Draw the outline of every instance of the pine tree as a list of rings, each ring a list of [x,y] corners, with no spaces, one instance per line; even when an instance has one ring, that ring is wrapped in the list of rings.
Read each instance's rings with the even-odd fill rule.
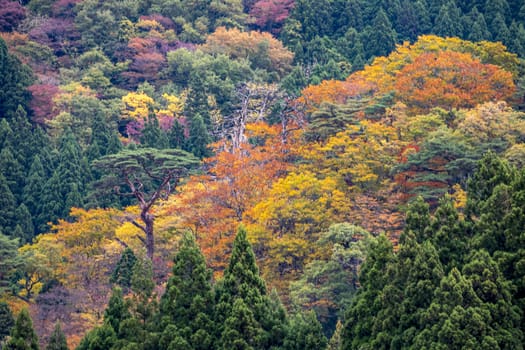
[[[216,288],[216,298],[217,302],[215,319],[215,323],[220,331],[220,341],[219,347],[224,348],[237,344],[242,347],[251,347],[261,349],[267,349],[282,345],[283,338],[275,337],[276,331],[284,324],[283,313],[270,311],[275,310],[267,295],[265,282],[260,276],[253,251],[247,239],[245,229],[240,227],[234,242],[229,264],[224,274],[224,278]]]
[[[32,222],[32,217],[27,207],[23,203],[15,210],[15,220],[17,224],[20,228],[22,232],[22,236],[19,237],[22,244],[31,242],[35,234],[34,229],[33,220]]]
[[[452,0],[442,6],[437,17],[435,21],[434,31],[437,35],[445,37],[457,37],[461,36],[463,31],[460,12],[455,3],[456,2]]]
[[[94,329],[87,333],[80,343],[76,350],[92,350],[96,349],[101,350],[110,350],[117,343],[117,338],[115,332],[110,324],[104,323],[103,325]]]
[[[180,120],[175,119],[172,126],[169,131],[168,136],[169,146],[170,148],[174,148],[183,149],[186,143],[186,139],[184,133],[184,128],[180,122],[178,121]]]
[[[196,157],[201,158],[207,157],[211,155],[208,145],[211,142],[211,138],[204,123],[203,118],[198,114],[196,114],[191,117],[190,121],[189,132],[188,144],[185,148],[196,156]]]
[[[0,37],[0,116],[5,117],[12,117],[19,105],[26,106],[30,98],[30,94],[26,87],[32,84],[33,78],[32,72],[28,66],[21,63],[17,57],[9,53],[5,41]]]
[[[321,325],[316,317],[315,312],[309,310],[304,317],[300,312],[296,314],[291,318],[287,336],[284,342],[283,348],[286,350],[308,350],[325,349],[328,342],[322,331]]]
[[[4,338],[8,335],[9,335],[12,327],[14,326],[15,322],[12,312],[7,303],[2,301],[1,303],[0,301],[0,347],[2,346]]]
[[[490,30],[492,34],[493,41],[499,41],[506,45],[511,42],[511,34],[503,16],[499,13],[497,13],[493,20],[490,23]]]
[[[37,336],[34,330],[31,318],[27,309],[23,308],[17,318],[14,326],[11,331],[11,338],[7,343],[5,349],[8,350],[37,350],[39,349]]]
[[[131,281],[133,273],[133,268],[137,260],[136,256],[130,248],[126,247],[123,252],[113,272],[111,277],[110,282],[115,283],[126,290],[131,286]],[[119,331],[116,328],[115,331]]]
[[[64,200],[62,194],[62,186],[58,172],[55,171],[46,183],[45,188],[46,189],[43,193],[42,198],[42,208],[40,214],[37,218],[39,225],[37,228],[38,232],[44,232],[49,229],[48,222],[56,222],[61,217],[65,209]]]
[[[351,303],[345,316],[345,322],[342,336],[343,340],[343,349],[357,349],[369,343],[373,327],[376,319],[376,314],[381,310],[382,304],[374,302],[380,296],[383,289],[389,282],[387,271],[389,266],[395,261],[392,244],[383,234],[375,241],[371,242],[368,254],[364,264],[362,265],[359,277],[361,287]]]
[[[60,323],[61,322],[57,322],[53,331],[51,334],[49,342],[47,346],[46,345],[46,350],[68,350],[68,348],[66,338],[61,328]]]
[[[164,131],[160,127],[158,120],[155,114],[151,110],[140,138],[141,145],[145,147],[149,147],[159,149],[164,149],[169,148],[169,142],[167,137]]]
[[[362,40],[365,46],[365,50],[367,57],[378,56],[386,56],[394,50],[397,39],[397,35],[385,11],[381,8],[377,13],[372,23],[372,26],[366,30],[366,40]]]
[[[41,150],[33,148],[33,137],[32,126],[29,120],[25,109],[19,105],[13,117],[10,122],[11,128],[16,131],[11,142],[14,147],[14,156],[26,172],[31,164],[32,156]]]
[[[47,223],[47,220],[43,222],[41,221],[42,215],[43,199],[46,181],[46,175],[39,156],[38,154],[34,156],[26,181],[26,184],[23,190],[22,197],[22,201],[32,215],[35,233],[41,233],[40,229]]]
[[[469,20],[465,24],[464,28],[468,28],[468,32],[467,39],[475,42],[485,40],[491,40],[491,35],[486,22],[484,15],[478,11],[477,7],[474,7],[466,18]]]
[[[129,312],[128,306],[124,300],[122,290],[118,287],[114,287],[108,305],[104,313],[104,321],[112,327],[116,334],[120,333],[119,332],[122,321],[127,319],[131,316]]]
[[[521,57],[525,57],[525,28],[523,23],[519,23],[514,20],[509,28],[511,41],[508,44],[509,50],[515,53]]]
[[[17,202],[21,201],[22,193],[24,185],[25,174],[24,169],[22,166],[14,156],[12,147],[11,143],[8,141],[4,143],[4,146],[0,152],[0,172],[5,178],[9,187]]]
[[[11,281],[10,280],[16,270],[22,263],[21,259],[18,253],[18,239],[14,239],[9,237],[5,235],[0,232],[0,295],[10,290],[10,285]]]
[[[185,234],[182,239],[180,248],[174,259],[173,275],[168,282],[165,294],[161,297],[160,310],[160,315],[169,318],[169,324],[175,325],[178,330],[178,335],[182,336],[195,349],[205,349],[210,347],[213,341],[212,336],[214,332],[212,322],[213,314],[213,296],[211,286],[211,271],[207,268],[205,259],[195,241],[194,237],[189,234]]]
[[[15,196],[11,192],[8,182],[4,176],[0,172],[0,230],[7,235],[11,235],[11,231],[15,229],[16,225],[15,216],[16,208],[17,208]]]

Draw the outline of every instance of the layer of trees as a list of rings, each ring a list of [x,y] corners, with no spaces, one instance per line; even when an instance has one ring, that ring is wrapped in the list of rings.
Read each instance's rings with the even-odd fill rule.
[[[478,1],[244,0],[150,1],[0,0],[0,330],[0,347],[17,348],[100,348],[206,348],[309,349],[434,347],[519,348],[523,340],[523,297],[521,184],[525,153],[525,30],[525,9],[519,0]]]

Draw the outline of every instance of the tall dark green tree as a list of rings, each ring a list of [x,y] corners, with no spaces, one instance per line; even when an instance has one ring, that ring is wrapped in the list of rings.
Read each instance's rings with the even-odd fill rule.
[[[140,138],[141,144],[142,146],[147,147],[159,149],[164,149],[169,148],[169,141],[165,132],[161,129],[157,118],[155,114],[151,111],[146,122]]]
[[[266,284],[259,275],[259,271],[255,260],[255,256],[246,236],[246,230],[241,226],[235,239],[229,264],[224,274],[224,278],[216,288],[216,297],[217,301],[215,323],[219,330],[219,348],[227,349],[236,344],[241,348],[268,349],[282,345],[284,336],[276,337],[274,331],[286,322],[283,314],[269,312],[271,304],[266,291]]]
[[[126,290],[131,286],[131,281],[133,273],[133,268],[137,260],[137,258],[133,252],[128,246],[123,252],[113,271],[110,282],[115,283]],[[114,330],[118,332],[118,328]]]
[[[187,141],[186,149],[195,155],[197,157],[202,158],[212,155],[207,145],[211,142],[211,138],[204,123],[203,119],[199,114],[195,114],[190,118],[189,127],[189,137]]]
[[[291,317],[286,340],[285,338],[283,349],[292,350],[309,349],[307,350],[324,349],[327,345],[327,340],[323,332],[321,325],[316,317],[315,312],[309,311],[303,316],[300,312]]]
[[[8,52],[7,46],[4,40],[0,37],[0,116],[5,117],[12,117],[19,105],[26,106],[30,98],[30,94],[27,88],[33,81],[33,75],[30,68],[26,65],[21,63],[19,59]]]
[[[60,322],[57,322],[53,331],[51,334],[49,341],[46,347],[46,350],[68,350],[67,342],[66,339],[65,335],[62,330],[60,324]]]
[[[0,302],[0,344],[3,344],[4,338],[8,335],[10,334],[11,329],[14,325],[15,321],[12,313],[11,310],[6,302]]]
[[[180,247],[174,259],[173,275],[168,282],[165,294],[161,297],[160,314],[169,325],[174,325],[177,329],[177,335],[182,337],[194,349],[208,349],[212,347],[214,341],[213,336],[215,330],[212,322],[213,318],[213,295],[211,285],[211,271],[207,268],[205,259],[196,243],[195,238],[190,234],[185,234],[182,238]]]
[[[5,349],[10,350],[37,350],[39,349],[37,336],[33,328],[32,320],[27,309],[25,307],[19,314],[11,331],[11,336],[10,340],[6,343]]]
[[[13,239],[5,235],[0,232],[0,294],[2,294],[11,291],[11,278],[15,273],[17,269],[22,265],[21,259],[18,253],[18,239]]]
[[[4,176],[0,173],[0,193],[2,194],[0,197],[0,231],[9,236],[11,236],[12,232],[16,226],[15,217],[15,212],[17,207],[16,202],[16,198],[12,193],[8,182]]]
[[[387,56],[395,47],[397,40],[396,33],[385,11],[381,7],[378,11],[373,21],[371,26],[365,29],[363,44],[364,44],[367,57],[376,56]]]
[[[0,152],[0,173],[3,174],[12,193],[14,195],[18,203],[21,199],[22,193],[24,185],[25,174],[23,166],[19,162],[15,157],[13,153],[13,149],[10,142],[5,142],[3,147]]]
[[[462,36],[463,31],[461,17],[461,13],[458,7],[456,6],[455,1],[452,0],[441,6],[439,13],[435,21],[434,29],[433,30],[437,35],[445,37],[455,37]]]
[[[116,334],[119,332],[121,323],[125,320],[131,317],[128,306],[124,299],[122,289],[118,287],[115,287],[112,292],[108,305],[104,313],[104,321],[112,327]]]

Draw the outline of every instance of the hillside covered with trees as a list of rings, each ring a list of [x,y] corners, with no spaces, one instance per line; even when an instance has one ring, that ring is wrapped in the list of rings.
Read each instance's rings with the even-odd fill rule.
[[[525,6],[520,0],[383,0],[0,0],[0,349],[412,349],[523,349],[525,330]]]

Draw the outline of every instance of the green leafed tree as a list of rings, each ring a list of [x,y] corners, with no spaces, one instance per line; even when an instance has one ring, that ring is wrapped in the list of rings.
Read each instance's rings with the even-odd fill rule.
[[[191,169],[196,168],[199,162],[192,154],[179,149],[173,149],[159,150],[151,148],[142,148],[138,149],[127,149],[115,154],[108,155],[94,162],[94,166],[104,172],[104,176],[96,185],[102,196],[108,191],[117,193],[124,196],[129,196],[135,199],[140,209],[140,221],[132,219],[131,223],[144,232],[145,236],[140,238],[146,246],[148,258],[153,258],[155,247],[155,240],[154,225],[155,217],[151,212],[152,207],[160,198],[165,198],[176,189],[182,178],[188,175]]]

